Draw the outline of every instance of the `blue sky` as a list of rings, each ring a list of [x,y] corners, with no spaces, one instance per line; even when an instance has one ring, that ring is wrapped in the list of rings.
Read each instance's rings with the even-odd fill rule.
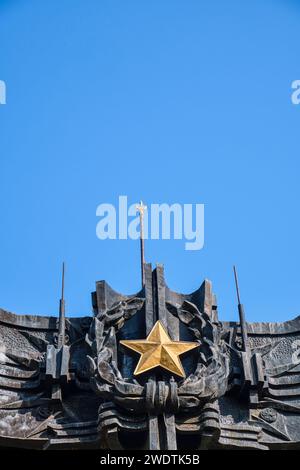
[[[300,314],[299,197],[300,107],[291,104],[291,82],[300,78],[299,44],[300,4],[295,0],[210,1],[182,0],[123,1],[119,0],[51,0],[0,0],[0,78],[7,84],[7,104],[0,106],[0,262],[0,307],[20,313],[57,314],[61,261],[67,262],[66,296],[68,315],[86,315],[91,313],[90,295],[96,280],[105,279],[119,292],[132,293],[138,290],[140,282],[139,246],[136,241],[101,241],[96,238],[96,207],[103,202],[117,204],[119,194],[127,195],[131,204],[142,198],[147,203],[205,203],[205,245],[202,251],[185,251],[183,241],[148,241],[146,247],[147,261],[164,263],[167,281],[172,289],[184,292],[194,291],[205,277],[211,279],[218,299],[220,319],[234,320],[237,316],[232,270],[233,262],[238,266],[243,301],[249,321],[284,321]]]

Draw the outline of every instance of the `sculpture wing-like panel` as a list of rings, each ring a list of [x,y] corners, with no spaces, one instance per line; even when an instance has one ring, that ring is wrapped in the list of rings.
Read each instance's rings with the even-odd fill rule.
[[[255,433],[248,433],[249,443],[252,439],[253,446],[264,446],[268,448],[291,448],[299,446],[300,436],[300,316],[293,320],[281,323],[251,323],[247,325],[248,347],[246,352],[241,350],[241,339],[238,324],[223,324],[230,332],[233,354],[231,392],[221,399],[222,418],[224,425],[224,433],[226,443],[237,446],[244,443],[239,433],[234,434],[240,426],[252,426]]]
[[[85,369],[86,357],[84,349],[84,338],[89,327],[91,319],[90,317],[66,319],[66,343],[61,349],[57,349],[58,329],[58,318],[50,317],[17,315],[0,309],[0,444],[7,447],[11,446],[40,448],[83,445],[92,446],[97,442],[97,412],[100,400],[89,389],[88,382],[85,377]],[[62,400],[63,390],[71,390]],[[88,407],[81,406],[85,400],[89,403]]]

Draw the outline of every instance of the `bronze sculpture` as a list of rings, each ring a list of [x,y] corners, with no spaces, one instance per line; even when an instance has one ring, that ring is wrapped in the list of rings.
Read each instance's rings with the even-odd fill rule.
[[[159,265],[152,271],[151,264],[144,264],[144,287],[133,296],[124,296],[116,292],[104,281],[96,282],[96,291],[92,293],[93,317],[67,318],[64,311],[64,299],[62,294],[59,319],[52,317],[16,315],[0,309],[0,446],[6,447],[49,449],[211,449],[281,449],[300,448],[300,317],[283,323],[246,323],[243,308],[239,299],[240,322],[219,322],[216,299],[210,281],[204,281],[198,290],[188,295],[173,292],[165,285],[163,265]],[[136,370],[140,355],[127,348],[132,345],[140,352],[147,352],[148,367]],[[152,330],[151,347],[147,341]]]

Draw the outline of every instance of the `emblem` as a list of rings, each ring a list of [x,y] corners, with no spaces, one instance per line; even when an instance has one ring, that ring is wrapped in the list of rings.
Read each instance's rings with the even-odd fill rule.
[[[174,293],[165,285],[163,267],[159,264],[152,273],[151,265],[147,264],[145,268],[145,287],[135,296],[122,298],[105,283],[99,283],[97,299],[101,299],[101,306],[95,305],[98,310],[86,338],[86,343],[90,349],[88,356],[90,381],[95,392],[104,400],[99,409],[98,429],[111,449],[114,445],[118,448],[122,448],[121,438],[122,432],[133,428],[137,431],[143,432],[145,448],[156,449],[163,448],[176,449],[181,430],[185,429],[185,423],[197,410],[200,416],[209,405],[210,413],[210,433],[218,432],[218,407],[213,405],[217,398],[226,392],[229,374],[229,364],[226,344],[223,331],[213,304],[213,296],[210,283],[206,280],[199,290],[189,296]],[[201,427],[205,428],[207,420],[203,419]],[[186,418],[181,417],[182,412],[187,413]]]

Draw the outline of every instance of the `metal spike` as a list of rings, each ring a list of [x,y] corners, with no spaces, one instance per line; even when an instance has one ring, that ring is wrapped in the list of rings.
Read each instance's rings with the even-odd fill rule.
[[[59,304],[59,325],[58,338],[58,342],[57,347],[60,348],[65,344],[65,301],[64,297],[65,277],[65,264],[63,261],[62,270],[62,279],[61,294],[61,298]]]
[[[247,326],[245,318],[245,313],[243,304],[241,303],[239,286],[237,273],[236,268],[237,267],[233,266],[235,281],[237,296],[238,304],[238,308],[240,324],[242,341],[242,347],[245,352],[248,350],[248,341]]]

